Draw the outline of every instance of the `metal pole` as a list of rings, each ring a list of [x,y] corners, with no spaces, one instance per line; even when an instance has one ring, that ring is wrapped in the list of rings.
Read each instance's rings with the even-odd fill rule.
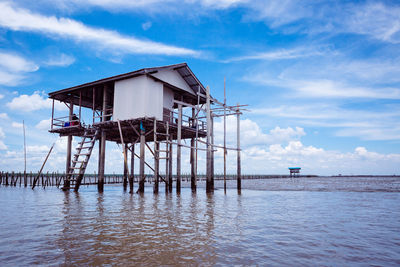
[[[26,174],[26,139],[25,132],[25,128],[24,119],[23,121],[23,128],[24,144],[24,178]]]

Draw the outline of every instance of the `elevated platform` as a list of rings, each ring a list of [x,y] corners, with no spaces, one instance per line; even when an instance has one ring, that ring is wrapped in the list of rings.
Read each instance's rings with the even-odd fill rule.
[[[105,121],[88,126],[80,125],[66,127],[62,127],[51,130],[49,132],[58,134],[61,136],[66,136],[70,135],[79,137],[83,137],[86,128],[92,128],[94,133],[95,128],[106,131],[106,140],[118,143],[121,142],[118,124],[118,122],[112,121]],[[126,120],[120,121],[124,142],[127,143],[136,142],[139,137],[141,124],[145,131],[145,138],[146,142],[152,142],[154,139],[153,129],[154,130],[154,118],[139,118],[141,119]],[[167,121],[156,121],[157,137],[157,141],[163,141],[167,139]],[[196,127],[181,126],[182,139],[196,138]],[[177,140],[177,135],[178,125],[175,123],[168,123],[168,131],[172,140]],[[207,135],[206,129],[199,128],[198,133],[198,137],[206,137]]]

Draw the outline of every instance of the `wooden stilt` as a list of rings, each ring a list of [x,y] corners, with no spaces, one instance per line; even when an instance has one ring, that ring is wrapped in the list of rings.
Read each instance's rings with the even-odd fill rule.
[[[207,137],[206,142],[207,147],[206,164],[206,192],[209,193],[213,191],[212,184],[212,178],[211,171],[212,173],[211,158],[211,154],[212,150],[211,143],[211,119],[210,98],[210,90],[208,86],[207,85],[206,96],[206,108],[207,128]]]
[[[129,186],[130,188],[129,193],[131,193],[132,195],[134,188],[134,160],[135,156],[134,153],[135,147],[135,143],[132,143],[131,148],[131,170],[129,180]]]
[[[172,193],[173,183],[172,167],[173,159],[173,152],[172,137],[170,138],[169,149],[169,159],[168,161],[169,165],[168,169],[169,175],[168,173],[169,179],[168,185],[169,189],[169,192]]]
[[[210,126],[211,134],[211,149],[212,147],[211,154],[211,187],[213,191],[214,189],[214,118],[212,112],[210,117],[211,119],[211,128]]]
[[[176,167],[177,165],[176,172],[177,170],[176,181],[176,192],[179,193],[180,193],[181,189],[181,141],[182,121],[182,104],[178,104],[178,116],[177,135],[177,160]]]
[[[128,168],[127,157],[128,149],[128,145],[126,144],[124,144],[124,169],[123,186],[123,190],[125,191],[127,190],[128,180],[128,172],[129,172]]]
[[[191,147],[190,154],[191,172],[191,189],[193,193],[196,192],[196,167],[197,161],[196,157],[195,144],[195,138],[191,138]],[[192,127],[194,126],[195,122],[195,110],[196,109],[192,108]]]
[[[67,144],[67,149],[66,168],[66,173],[69,173],[71,165],[72,144],[72,139],[73,139],[72,135],[68,135]],[[71,100],[69,108],[69,122],[71,122],[73,114],[73,104]],[[70,181],[69,179],[65,179],[64,184],[64,188],[69,188],[70,186]]]
[[[241,191],[241,162],[240,143],[240,113],[239,102],[237,105],[237,145],[237,188],[239,195]]]
[[[166,125],[166,136],[165,149],[166,153],[165,160],[165,191],[166,193],[169,192],[169,160],[170,154],[169,147],[169,143],[168,143],[170,139],[169,134],[169,123],[167,120]]]
[[[156,118],[154,121],[154,128],[153,132],[154,136],[154,176],[154,185],[153,192],[157,194],[159,191],[159,143],[157,140],[157,127]]]
[[[144,193],[145,176],[144,172],[145,164],[145,132],[143,128],[141,126],[140,133],[140,156],[139,175],[140,176],[139,179],[140,179],[139,184],[138,193]]]
[[[104,190],[104,182],[105,164],[105,160],[106,140],[106,133],[104,129],[102,129],[101,132],[101,138],[100,142],[101,142],[99,154],[100,154],[99,162],[98,179],[98,192],[103,192]],[[105,85],[103,88],[103,96],[102,117],[102,122],[105,122],[107,119],[107,107],[108,97],[107,88]]]

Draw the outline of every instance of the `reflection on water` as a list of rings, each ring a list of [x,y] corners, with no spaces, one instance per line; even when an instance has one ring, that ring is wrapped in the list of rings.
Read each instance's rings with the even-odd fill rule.
[[[400,264],[400,211],[399,207],[400,193],[386,192],[323,192],[297,191],[256,191],[244,189],[239,196],[233,188],[224,195],[223,190],[217,190],[214,194],[206,195],[203,189],[192,195],[190,188],[183,188],[181,195],[160,193],[154,196],[149,187],[143,196],[125,193],[120,186],[107,186],[104,194],[98,194],[95,187],[84,187],[80,193],[65,193],[56,189],[36,190],[8,187],[0,187],[0,265],[7,265],[134,265],[140,263],[144,265],[258,265],[341,265],[358,264],[393,265]]]

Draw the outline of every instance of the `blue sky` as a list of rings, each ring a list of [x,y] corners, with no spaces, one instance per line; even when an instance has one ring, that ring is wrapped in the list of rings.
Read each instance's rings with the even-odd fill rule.
[[[47,92],[142,68],[187,62],[203,84],[210,86],[212,95],[222,101],[224,76],[227,80],[228,103],[250,104],[249,110],[242,118],[243,169],[244,173],[287,173],[287,166],[302,166],[304,173],[325,175],[336,174],[400,174],[400,106],[400,66],[399,62],[400,34],[400,4],[396,1],[302,1],[190,0],[184,1],[72,0],[42,1],[0,1],[0,170],[23,170],[23,158],[22,119],[26,125],[28,152],[28,170],[37,171],[52,142],[57,141],[56,149],[47,170],[63,170],[65,164],[65,141],[46,132],[51,114],[51,102],[47,100]],[[108,148],[106,172],[122,172],[121,148],[110,144]],[[216,120],[216,141],[221,142],[222,123]],[[229,153],[229,171],[235,172],[234,153]],[[217,151],[216,172],[222,172],[221,153]],[[227,140],[234,145],[234,130]],[[90,169],[95,170],[95,156]],[[200,158],[199,173],[204,168]],[[232,117],[230,125],[235,125]],[[58,107],[60,113],[66,112]]]

